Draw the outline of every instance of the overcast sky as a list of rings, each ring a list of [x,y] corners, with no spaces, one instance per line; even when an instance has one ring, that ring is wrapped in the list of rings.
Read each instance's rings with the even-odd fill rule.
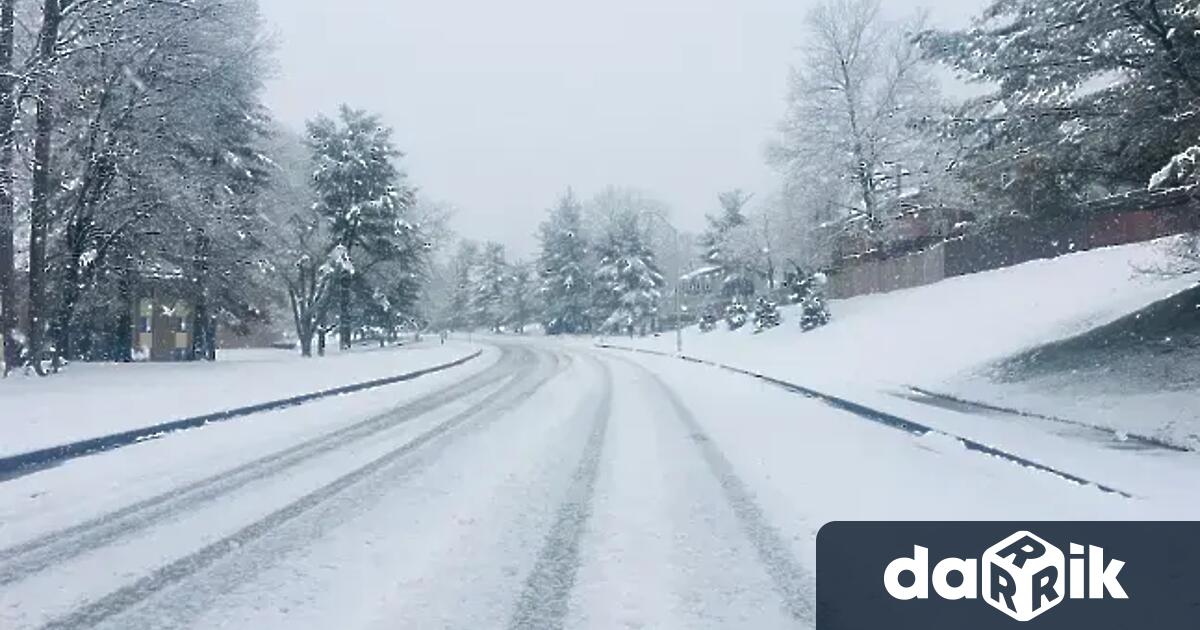
[[[601,3],[560,0],[260,0],[264,16],[277,40],[278,77],[268,84],[267,103],[284,123],[298,129],[316,112],[334,112],[341,102],[381,113],[394,130],[410,178],[427,196],[458,207],[454,227],[464,236],[502,241],[519,257],[535,250],[534,232],[546,209],[568,185],[585,197],[610,184],[638,187],[667,203],[678,226],[699,230],[705,213],[715,211],[717,192],[738,187],[761,193],[770,190],[774,176],[763,160],[763,148],[783,110],[787,72],[802,34],[802,19],[813,0],[607,0]],[[964,25],[984,0],[883,0],[889,14],[929,7],[936,24]]]

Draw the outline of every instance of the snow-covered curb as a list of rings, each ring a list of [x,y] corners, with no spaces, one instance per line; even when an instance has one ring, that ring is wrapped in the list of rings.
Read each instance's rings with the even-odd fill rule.
[[[601,343],[597,343],[595,347],[676,359],[712,367],[761,380],[767,383],[821,402],[869,421],[912,434],[921,439],[955,440],[965,449],[1005,460],[1028,468],[1047,473],[1076,484],[1093,486],[1102,491],[1117,494],[1127,498],[1134,497],[1130,493],[1110,486],[1089,480],[1062,470],[963,436],[951,433],[846,399],[753,371],[713,361],[686,355]]]
[[[64,461],[160,437],[169,433],[201,427],[213,423],[226,421],[268,411],[275,411],[330,397],[348,394],[413,380],[424,376],[460,366],[483,355],[481,349],[452,361],[393,376],[374,379],[288,397],[170,421],[149,426],[0,458],[0,479],[6,479],[28,473],[40,468],[59,464]]]

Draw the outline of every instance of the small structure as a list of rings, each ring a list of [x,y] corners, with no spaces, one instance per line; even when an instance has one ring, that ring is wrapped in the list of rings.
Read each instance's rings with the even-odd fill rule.
[[[723,283],[723,269],[717,265],[708,265],[693,270],[679,277],[677,287],[679,293],[680,307],[684,322],[695,322],[700,315],[722,301],[721,294]]]
[[[133,321],[133,358],[140,361],[189,361],[194,359],[192,339],[193,309],[191,302],[184,298],[180,279],[160,276],[142,280],[140,297],[136,300]]]

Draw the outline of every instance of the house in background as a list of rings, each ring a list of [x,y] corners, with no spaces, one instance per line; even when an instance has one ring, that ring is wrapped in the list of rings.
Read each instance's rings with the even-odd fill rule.
[[[193,305],[185,296],[182,277],[157,274],[152,277],[144,278],[140,284],[140,294],[134,305],[132,357],[140,361],[189,361],[194,359],[192,343]]]

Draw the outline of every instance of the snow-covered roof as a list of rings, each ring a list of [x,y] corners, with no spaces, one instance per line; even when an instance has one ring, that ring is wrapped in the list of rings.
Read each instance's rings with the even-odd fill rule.
[[[720,266],[713,265],[699,268],[680,276],[679,281],[684,282],[717,273],[721,270]]]

